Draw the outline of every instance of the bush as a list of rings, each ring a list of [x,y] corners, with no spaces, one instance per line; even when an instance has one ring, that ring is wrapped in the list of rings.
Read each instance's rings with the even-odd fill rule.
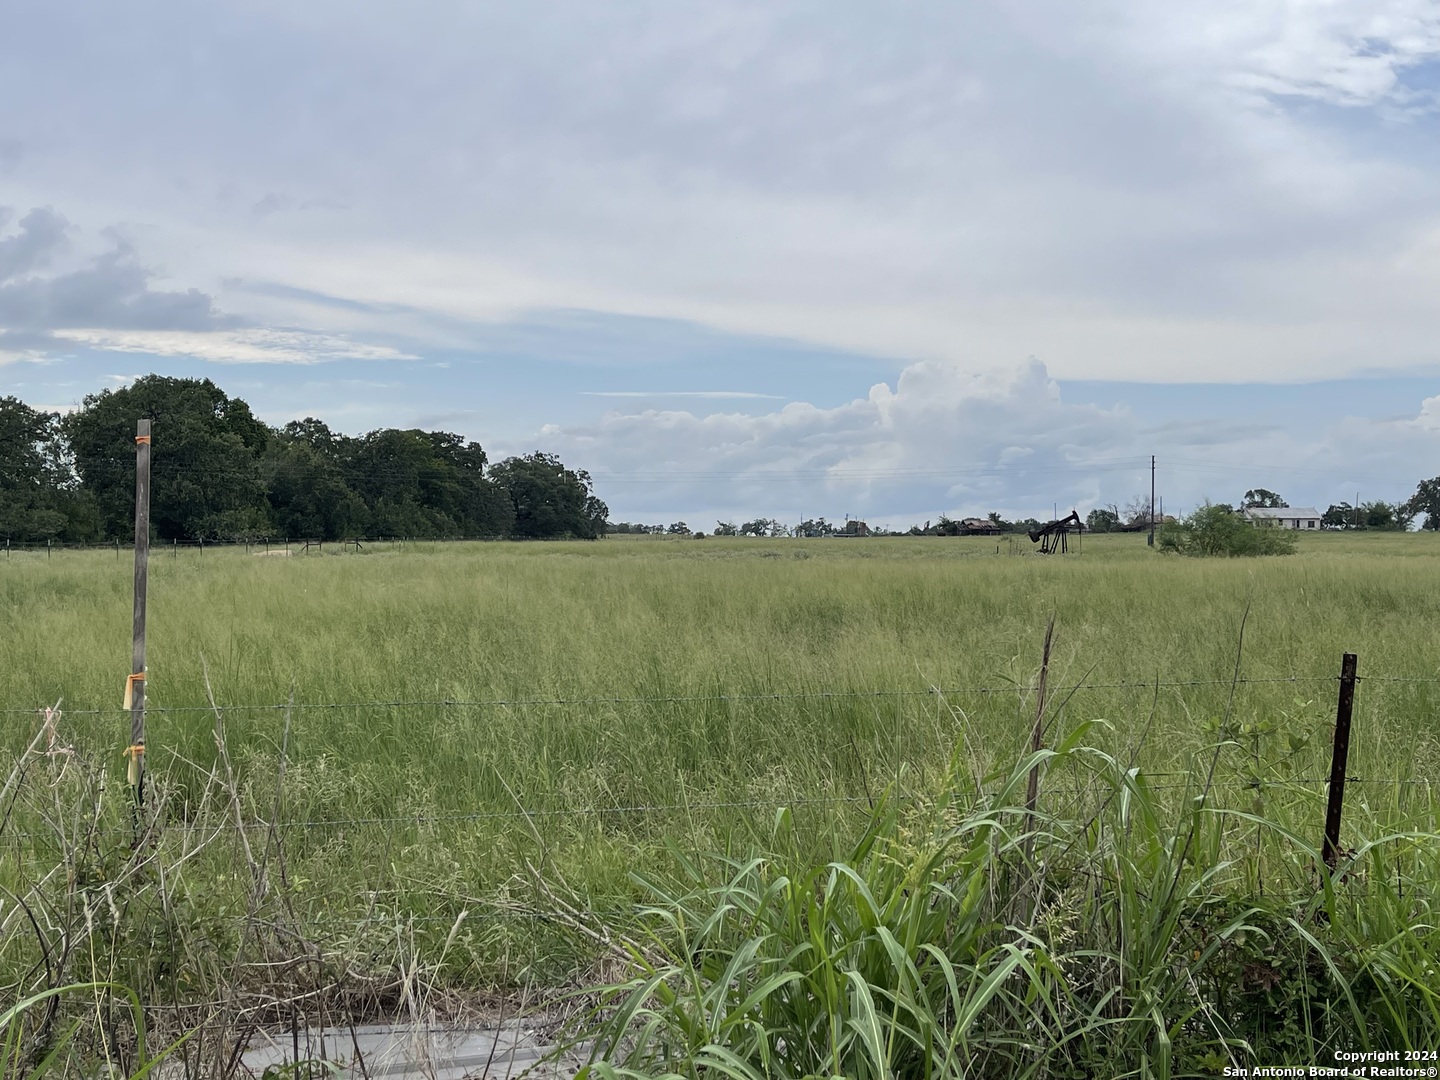
[[[1158,544],[1161,551],[1191,556],[1248,556],[1292,554],[1296,549],[1296,539],[1292,531],[1274,527],[1255,526],[1227,507],[1208,502],[1177,522],[1167,522],[1160,530]]]

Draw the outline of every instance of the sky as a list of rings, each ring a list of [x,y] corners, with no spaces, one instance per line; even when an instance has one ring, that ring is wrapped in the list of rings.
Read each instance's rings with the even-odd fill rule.
[[[1020,518],[1128,502],[1148,489],[1151,455],[1168,512],[1269,487],[1297,506],[1407,496],[1440,462],[1440,0],[1228,0],[1180,6],[1125,0],[942,3],[735,2],[342,3],[7,0],[0,50],[0,393],[59,410],[148,372],[211,378],[273,425],[312,414],[351,434],[387,426],[445,428],[480,442],[494,458],[541,449],[591,473],[615,520],[859,517],[887,526],[995,511]]]

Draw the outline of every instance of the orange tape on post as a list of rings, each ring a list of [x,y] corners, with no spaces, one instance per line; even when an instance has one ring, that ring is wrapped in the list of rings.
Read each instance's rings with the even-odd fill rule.
[[[151,444],[151,437],[148,435],[138,435],[134,438],[137,444]]]
[[[127,767],[127,782],[133,787],[138,785],[140,777],[140,764],[146,748],[143,743],[129,746],[122,754],[129,759]]]
[[[122,708],[129,710],[133,708],[135,683],[145,681],[147,675],[143,672],[130,675],[127,677],[125,693],[123,700]]]

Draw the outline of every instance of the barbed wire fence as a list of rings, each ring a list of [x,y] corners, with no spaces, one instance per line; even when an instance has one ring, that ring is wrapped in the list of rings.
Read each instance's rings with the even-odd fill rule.
[[[299,898],[286,892],[285,861],[320,857],[364,860],[393,847],[421,845],[443,852],[478,826],[486,836],[509,830],[546,830],[546,821],[604,821],[669,835],[668,819],[748,817],[757,822],[789,809],[821,832],[859,827],[881,798],[922,809],[937,800],[936,792],[898,789],[878,795],[816,791],[570,806],[541,805],[369,814],[286,814],[258,799],[242,810],[238,798],[196,819],[150,817],[128,866],[181,865],[211,844],[255,899],[236,908],[207,911],[191,925],[149,894],[122,917],[153,922],[159,940],[199,931],[234,949],[232,973],[243,989],[218,981],[188,989],[171,985],[146,1002],[146,1014],[159,1030],[195,1029],[195,1057],[231,1054],[259,1031],[277,1032],[295,1066],[334,1051],[335,1032],[399,1010],[416,1033],[491,1035],[498,1021],[457,1005],[439,965],[462,928],[474,929],[468,963],[515,963],[511,992],[546,1031],[558,1031],[570,1014],[564,973],[568,947],[607,953],[645,919],[653,903],[620,894],[549,891],[526,861],[517,870],[532,876],[495,890],[405,877],[404,868],[379,873],[355,895]],[[344,711],[459,714],[489,711],[631,709],[665,714],[699,708],[848,703],[934,703],[941,708],[1009,696],[1031,704],[1038,687],[1020,682],[877,689],[842,688],[716,693],[394,698],[341,701],[242,702],[228,706],[152,703],[150,717],[285,717],[286,726]],[[1330,776],[1312,768],[1285,775],[1221,775],[1208,783],[1197,769],[1141,769],[1135,782],[1179,805],[1203,793],[1216,805],[1251,806],[1250,799],[1293,796],[1295,812],[1318,853],[1328,798],[1347,789],[1413,793],[1421,801],[1435,801],[1440,786],[1428,775],[1356,775],[1342,768],[1337,789],[1333,766]],[[1224,678],[1114,678],[1054,684],[1050,700],[1061,708],[1075,695],[1107,694],[1143,697],[1199,691],[1214,697],[1242,690],[1299,687],[1319,701],[1344,690],[1344,675],[1276,674]],[[1097,778],[1058,773],[1044,777],[1041,824],[1083,821],[1109,796]],[[0,845],[125,849],[131,832],[117,819],[111,829],[59,836],[53,822],[0,823]],[[1354,675],[1350,686],[1435,688],[1440,674]],[[126,715],[114,707],[66,708],[65,716],[93,718],[92,734],[114,719],[119,736]],[[117,881],[93,884],[87,903],[100,918],[126,886]],[[1236,851],[1255,841],[1238,818],[1221,835]],[[151,728],[150,760],[164,762],[164,725]],[[16,719],[45,711],[8,703],[0,714]],[[372,969],[351,963],[358,942],[371,950]],[[399,960],[374,952],[387,941]],[[1020,829],[1023,807],[1010,807]],[[181,950],[204,948],[182,940]]]
[[[1017,682],[1013,684],[874,689],[818,689],[730,693],[464,698],[406,698],[340,701],[247,702],[224,705],[147,705],[146,716],[261,715],[301,716],[312,713],[429,710],[591,709],[608,706],[656,710],[672,706],[924,700],[943,702],[949,698],[1013,696],[1023,698],[1034,695],[1035,687]],[[521,820],[526,818],[575,817],[746,809],[779,809],[789,806],[853,805],[869,801],[866,795],[831,796],[796,793],[792,798],[712,800],[627,805],[419,813],[213,824],[205,827],[222,830],[314,829],[395,824],[411,826],[486,820]],[[1065,683],[1050,686],[1051,698],[1103,691],[1158,692],[1184,689],[1342,685],[1341,676],[1278,675],[1234,678],[1146,679],[1133,678]],[[1240,782],[1212,781],[1211,790],[1252,790],[1259,784],[1272,787],[1299,787],[1330,784],[1330,775],[1255,777]],[[1193,786],[1193,773],[1182,769],[1142,770],[1150,790],[1178,790]],[[1353,684],[1440,686],[1440,675],[1355,675]],[[1416,787],[1432,787],[1437,779],[1430,776],[1382,777],[1345,774],[1344,783]],[[117,710],[97,707],[63,708],[65,717],[114,717]],[[13,705],[0,707],[0,716],[42,716],[46,709]],[[152,755],[164,748],[151,745]],[[1046,790],[1056,791],[1053,781]]]

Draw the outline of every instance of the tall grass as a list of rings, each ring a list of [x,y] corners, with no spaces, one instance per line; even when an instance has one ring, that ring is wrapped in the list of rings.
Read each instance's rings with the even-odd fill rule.
[[[1206,1076],[1258,1064],[1341,1065],[1337,1052],[1379,1048],[1428,1051],[1440,1042],[1440,841],[1431,807],[1402,834],[1368,836],[1333,876],[1305,838],[1265,818],[1211,807],[1202,774],[1194,777],[1194,797],[1172,805],[1156,795],[1143,772],[1080,745],[1081,728],[1055,750],[1034,755],[975,791],[957,774],[952,797],[909,809],[885,799],[851,847],[820,863],[794,843],[791,820],[782,812],[763,855],[702,859],[676,853],[680,872],[662,884],[646,880],[645,928],[623,942],[629,977],[601,989],[576,1038],[593,1046],[596,1063],[581,1074],[602,1077],[879,1077]],[[1029,771],[1042,762],[1051,769],[1074,765],[1095,781],[1088,804],[1033,819],[1022,796]],[[1274,879],[1268,894],[1244,889],[1250,872],[1225,859],[1225,836],[1238,819],[1257,825]],[[1242,862],[1260,857],[1234,846]],[[1403,851],[1404,871],[1388,864]]]
[[[684,880],[684,862],[714,851],[776,867],[774,815],[786,814],[782,865],[849,863],[885,790],[903,830],[940,827],[916,815],[964,791],[991,799],[998,777],[1025,754],[1034,713],[1033,682],[1045,620],[1061,627],[1049,676],[1060,704],[1054,724],[1103,719],[1085,741],[1093,753],[1138,769],[1158,822],[1180,822],[1196,762],[1222,744],[1197,859],[1225,865],[1211,889],[1270,900],[1300,889],[1302,861],[1277,835],[1318,845],[1340,653],[1359,652],[1362,681],[1350,771],[1364,780],[1348,796],[1346,847],[1363,837],[1435,831],[1429,780],[1440,762],[1440,682],[1383,682],[1386,675],[1436,677],[1439,546],[1431,536],[1302,537],[1300,554],[1282,561],[1163,560],[1134,537],[1086,538],[1081,556],[1021,559],[981,538],[895,541],[608,541],[594,544],[423,546],[360,555],[249,558],[238,552],[157,554],[151,576],[149,765],[153,792],[144,873],[136,873],[121,757],[129,720],[118,709],[129,662],[130,567],[103,553],[14,556],[0,565],[0,706],[29,710],[64,699],[58,735],[73,753],[34,757],[0,811],[0,887],[67,916],[38,936],[12,902],[0,909],[0,988],[33,984],[43,947],[53,947],[87,913],[109,927],[100,972],[168,1002],[208,1001],[215,986],[243,983],[248,1000],[355,971],[345,995],[389,1007],[413,970],[427,988],[511,995],[528,987],[569,986],[592,975],[606,948],[577,929],[579,915],[557,916],[552,890],[566,883],[574,912],[598,914],[610,935],[632,929],[635,905],[656,899],[644,883]],[[1093,832],[1078,828],[1100,807],[1136,814],[1134,795],[1103,771],[1053,765],[1041,801],[1068,845],[1087,853]],[[1377,881],[1380,865],[1402,905],[1418,895],[1409,883],[1428,854],[1417,840],[1368,849],[1349,879]],[[1354,941],[1386,941],[1411,921],[1404,908],[1356,901]],[[3,714],[0,747],[18,763],[41,722],[31,711]],[[1035,859],[1058,868],[1032,889],[1037,917],[1054,918],[1060,865],[1037,837]],[[1230,709],[1235,633],[1242,612],[1250,611],[1240,683]],[[299,941],[317,958],[309,967],[281,963]],[[1143,817],[1128,819],[1129,837],[1145,837]],[[69,981],[90,981],[86,965],[70,966]],[[1327,934],[1352,926],[1337,909]]]

